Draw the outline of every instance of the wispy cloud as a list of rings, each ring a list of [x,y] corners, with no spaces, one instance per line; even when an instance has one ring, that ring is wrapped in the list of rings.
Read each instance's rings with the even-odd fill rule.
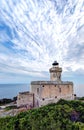
[[[73,0],[75,1],[70,0],[66,1],[67,0],[38,0],[25,0],[27,1],[21,0],[14,1],[9,0],[3,1],[5,0],[1,0],[0,3],[0,65],[2,72],[4,72],[27,74],[31,76],[33,71],[34,73],[35,71],[36,76],[43,76],[47,75],[43,72],[45,71],[48,72],[48,70],[54,60],[56,60],[61,64],[59,65],[63,66],[64,71],[69,71],[68,67],[69,68],[73,71],[78,71],[76,70],[82,69],[84,72],[84,66],[83,68],[84,62],[84,40],[83,36],[84,32],[84,0]],[[7,67],[7,70],[3,65],[1,65],[5,63],[5,67]]]

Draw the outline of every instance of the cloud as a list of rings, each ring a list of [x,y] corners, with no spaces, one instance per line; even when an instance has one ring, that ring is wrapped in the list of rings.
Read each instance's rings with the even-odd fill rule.
[[[35,0],[19,0],[15,1],[7,0],[5,1],[1,0],[0,3],[0,57],[0,65],[3,71],[2,72],[8,71],[6,72],[16,73],[27,74],[31,76],[33,71],[34,73],[35,71],[36,76],[43,76],[43,74],[45,78],[46,73],[51,66],[52,62],[55,60],[57,60],[63,68],[64,71],[68,71],[70,70],[66,68],[70,68],[73,72],[78,70],[80,69],[84,70],[83,63],[84,65],[84,60],[83,62],[84,56],[84,40],[83,36],[84,32],[84,11],[83,0],[73,0],[75,1],[67,0],[69,1],[63,0],[45,0],[41,1]],[[8,69],[3,69],[4,66],[1,65],[5,63],[5,68],[7,65]]]

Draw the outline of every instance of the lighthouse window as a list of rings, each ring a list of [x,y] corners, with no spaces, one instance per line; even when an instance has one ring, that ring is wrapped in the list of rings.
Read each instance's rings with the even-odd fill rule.
[[[69,89],[69,84],[68,87]]]
[[[56,77],[56,74],[54,72],[53,77]]]
[[[59,92],[61,93],[61,88],[59,88]]]
[[[39,94],[39,88],[37,88],[37,94]]]
[[[42,100],[44,101],[46,99],[43,98]]]

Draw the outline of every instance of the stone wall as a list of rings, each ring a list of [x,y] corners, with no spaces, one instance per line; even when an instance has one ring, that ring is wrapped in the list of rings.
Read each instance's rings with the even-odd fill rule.
[[[19,107],[23,107],[23,106],[28,108],[31,107],[31,108],[34,107],[34,94],[29,92],[21,92],[23,93],[19,93],[17,97],[17,106]]]
[[[50,68],[49,72],[50,70],[50,80],[53,81],[61,82],[61,76],[62,68],[58,67],[54,67]]]
[[[74,98],[73,95],[73,84],[70,82],[66,83],[68,82],[65,83],[57,84],[56,83],[52,84],[52,82],[40,82],[40,85],[39,82],[36,82],[36,84],[32,84],[31,87],[31,92],[35,94],[35,104],[36,106],[40,106],[53,102],[51,103],[55,102],[59,101],[58,100],[62,98],[62,99],[71,100]]]

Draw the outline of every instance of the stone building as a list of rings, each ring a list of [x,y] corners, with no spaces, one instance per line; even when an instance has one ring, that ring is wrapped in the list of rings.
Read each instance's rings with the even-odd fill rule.
[[[61,81],[61,78],[62,68],[59,67],[59,63],[56,62],[56,61],[51,65],[53,65],[52,68],[49,69],[50,73],[50,81],[32,81],[31,84],[31,92],[34,93],[34,101],[35,107],[39,107],[45,105],[49,103],[55,103],[60,99],[72,100],[74,99],[73,90],[73,83],[71,82],[65,81]]]
[[[28,91],[29,92],[25,91],[27,92],[20,92],[17,97],[17,107],[21,107],[32,108],[34,107],[34,94]]]
[[[19,93],[17,100],[17,105],[19,106],[26,105],[30,106],[31,105],[33,107],[38,107],[51,103],[55,103],[60,99],[72,100],[74,99],[73,88],[73,83],[71,82],[66,81],[62,81],[61,78],[62,69],[63,68],[59,67],[59,63],[56,62],[56,61],[51,65],[53,66],[49,69],[50,75],[50,81],[32,81],[31,83],[31,87],[30,85],[31,92]]]

